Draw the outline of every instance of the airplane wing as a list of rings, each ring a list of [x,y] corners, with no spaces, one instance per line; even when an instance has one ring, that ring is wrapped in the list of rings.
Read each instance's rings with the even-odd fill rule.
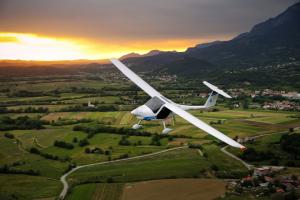
[[[162,95],[147,83],[143,80],[137,75],[122,63],[117,59],[110,59],[113,64],[127,77],[133,82],[150,96],[152,97],[157,96],[162,96]]]
[[[162,95],[143,80],[137,75],[118,60],[116,59],[111,59],[111,62],[126,76],[133,82],[148,94],[152,97],[156,96],[165,102],[164,106],[176,114],[180,116],[195,126],[201,129],[217,138],[230,145],[238,148],[245,149],[245,147],[212,127],[205,123],[179,107],[174,103]]]
[[[212,90],[223,96],[227,98],[233,98],[228,94],[224,92],[224,91],[215,86],[211,84],[206,81],[203,81],[203,85],[204,84]]]
[[[241,149],[245,149],[245,147],[234,140],[225,135],[207,124],[200,120],[194,116],[175,105],[170,103],[167,103],[163,105],[176,114],[180,116],[195,126],[199,128],[213,136],[230,145]]]

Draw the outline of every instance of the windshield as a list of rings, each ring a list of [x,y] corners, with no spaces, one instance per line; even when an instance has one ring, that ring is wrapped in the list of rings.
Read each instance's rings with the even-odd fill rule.
[[[161,107],[161,106],[165,104],[166,103],[157,97],[154,97],[150,99],[150,100],[145,103],[146,106],[150,108],[153,112],[154,113],[156,113]]]

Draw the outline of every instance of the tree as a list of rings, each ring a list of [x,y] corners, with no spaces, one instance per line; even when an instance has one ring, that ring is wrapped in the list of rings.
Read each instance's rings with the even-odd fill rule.
[[[210,166],[210,169],[214,171],[218,171],[219,169],[217,165],[213,164]]]
[[[86,139],[81,140],[79,142],[79,146],[82,147],[90,144],[88,140]]]
[[[119,141],[119,145],[129,146],[131,144],[129,140],[128,142],[127,136],[122,136],[121,140]]]
[[[151,145],[161,146],[160,140],[160,136],[158,134],[154,134],[152,137],[152,140],[150,144]]]
[[[91,152],[90,148],[85,148],[85,153],[90,154],[88,153],[92,153]]]
[[[66,141],[61,141],[55,140],[54,145],[54,146],[67,149],[73,149],[74,148],[73,144],[65,142]]]
[[[4,136],[10,139],[14,139],[15,138],[13,134],[9,133],[5,133]]]
[[[78,141],[77,137],[74,137],[73,139],[73,143],[77,143]]]

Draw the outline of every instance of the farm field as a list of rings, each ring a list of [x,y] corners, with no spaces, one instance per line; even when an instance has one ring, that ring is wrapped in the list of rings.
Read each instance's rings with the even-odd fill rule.
[[[134,183],[128,183],[125,185],[122,197],[122,200],[141,200],[164,199],[180,200],[184,199],[195,200],[201,199],[206,200],[212,200],[225,194],[225,182],[217,179],[166,179],[164,180],[158,180],[142,182]]]
[[[105,181],[112,178],[115,182],[130,182],[135,181],[167,178],[190,177],[188,178],[197,177],[205,177],[210,176],[210,168],[211,164],[218,165],[221,171],[235,171],[247,173],[247,169],[244,166],[237,162],[233,162],[233,159],[222,154],[220,150],[213,145],[208,145],[208,147],[205,146],[205,151],[209,154],[207,159],[199,155],[198,151],[194,149],[184,149],[165,153],[147,158],[143,158],[136,160],[126,161],[118,163],[114,163],[105,165],[93,166],[82,169],[80,169],[72,174],[67,179],[72,183],[84,182],[93,180],[94,181]]]
[[[100,200],[98,199],[105,200],[120,200],[121,197],[123,192],[123,188],[124,184],[120,183],[99,183],[95,184],[85,184],[77,186],[74,188],[69,196],[67,196],[66,200]]]
[[[226,155],[220,150],[224,145],[176,115],[174,125],[172,120],[167,120],[167,126],[174,129],[168,136],[161,136],[162,126],[160,122],[142,121],[143,128],[138,130],[140,135],[134,135],[130,128],[138,121],[130,113],[130,111],[150,98],[123,80],[114,80],[108,85],[106,79],[92,80],[82,77],[77,79],[65,78],[30,80],[25,79],[14,82],[1,82],[0,89],[4,91],[0,96],[0,120],[15,119],[30,119],[25,124],[35,124],[37,119],[42,123],[42,127],[36,128],[16,128],[0,131],[0,166],[3,171],[0,174],[0,199],[9,199],[15,196],[20,199],[55,199],[62,190],[62,185],[59,179],[66,172],[76,166],[134,157],[162,151],[174,147],[186,146],[183,149],[143,158],[82,168],[69,175],[66,179],[71,186],[70,192],[65,199],[83,199],[122,200],[126,200],[133,197],[126,192],[130,187],[136,191],[136,198],[144,192],[166,198],[166,194],[162,192],[155,194],[150,190],[174,186],[188,190],[182,191],[182,196],[191,194],[188,189],[204,185],[204,181],[213,181],[206,186],[220,184],[220,193],[213,194],[200,192],[209,199],[224,194],[222,181],[216,180],[224,178],[239,178],[247,174],[248,170],[239,162]],[[232,138],[238,137],[243,138],[268,134],[287,132],[291,128],[300,127],[299,113],[290,111],[271,111],[256,109],[228,109],[223,102],[215,110],[201,111],[190,111],[194,115]],[[259,138],[254,144],[246,144],[247,147],[253,147],[260,151],[272,151],[281,156],[285,155],[277,143],[280,139],[280,133]],[[162,93],[179,103],[185,101],[199,104],[205,102],[204,98],[193,96],[191,90],[173,89],[166,88]],[[96,126],[114,128],[119,131],[91,131]],[[198,149],[188,148],[190,144],[201,145],[202,155]],[[94,110],[86,105],[89,101],[99,107],[99,110]],[[284,164],[291,158],[282,158],[278,164]],[[270,164],[270,160],[252,163],[255,164]],[[239,155],[239,150],[228,148],[230,152]],[[190,94],[183,98],[178,98],[177,93]],[[92,129],[90,130],[76,130],[77,126]],[[191,184],[191,187],[184,188],[181,183]],[[159,86],[163,83],[156,80],[153,85]],[[298,168],[290,169],[296,173]],[[200,198],[198,192],[194,198]],[[145,199],[153,197],[149,195]],[[144,186],[149,184],[149,188]]]
[[[47,198],[51,199],[55,199],[57,195],[60,191],[62,187],[59,180],[51,179],[41,176],[16,175],[8,175],[0,174],[0,195],[1,199],[10,199],[13,195],[17,198],[26,200]]]

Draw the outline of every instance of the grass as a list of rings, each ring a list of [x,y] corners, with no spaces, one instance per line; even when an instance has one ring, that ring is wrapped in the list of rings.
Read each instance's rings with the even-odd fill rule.
[[[73,138],[80,140],[86,137],[85,133],[72,131],[72,126],[48,126],[44,130],[15,130],[7,132],[13,133],[18,140],[22,141],[22,149],[15,141],[4,137],[4,132],[0,132],[0,165],[13,163],[19,161],[25,162],[23,164],[14,168],[40,170],[41,176],[13,175],[0,175],[0,193],[15,194],[21,199],[36,199],[56,197],[61,189],[61,185],[57,180],[67,169],[68,163],[44,159],[43,157],[29,153],[25,150],[35,146],[43,152],[57,155],[61,157],[68,156],[79,165],[109,160],[107,155],[87,154],[83,151],[87,147],[91,148],[99,147],[105,150],[112,148],[111,159],[116,159],[127,153],[130,157],[163,150],[168,147],[168,139],[161,139],[162,146],[150,146],[151,137],[143,137],[131,136],[127,139],[133,144],[141,141],[142,145],[121,146],[117,144],[122,137],[116,134],[100,133],[89,139],[90,144],[85,147],[79,147],[77,143],[73,143]],[[105,183],[89,184],[76,186],[67,199],[115,199],[119,195],[124,182],[181,177],[202,177],[213,176],[210,166],[215,165],[222,171],[230,172],[246,170],[244,166],[221,152],[220,147],[211,143],[211,137],[207,137],[207,134],[177,116],[175,126],[168,125],[174,129],[170,134],[189,136],[193,139],[178,139],[177,145],[183,142],[191,141],[203,144],[204,150],[207,154],[207,158],[201,157],[197,151],[193,149],[180,150],[146,158],[80,169],[68,177],[70,182],[75,183],[93,180],[106,182],[109,177],[118,183],[109,184]],[[46,114],[42,113],[0,114],[0,116],[9,116],[13,118],[25,115],[36,118],[42,116],[42,119],[50,121],[60,119],[79,119],[86,118],[106,123],[116,127],[131,127],[137,120],[129,111],[111,112],[56,112],[68,106],[81,105],[90,101],[97,101],[101,104],[115,104],[121,100],[120,95],[123,91],[113,91],[107,96],[96,96],[96,94],[85,94],[69,92],[72,87],[101,89],[107,86],[107,82],[100,80],[88,80],[82,77],[78,80],[62,78],[43,80],[5,82],[0,88],[8,88],[12,91],[25,90],[46,92],[55,90],[64,91],[59,97],[47,96],[34,97],[10,98],[5,94],[0,95],[0,102],[10,102],[9,109],[16,109],[30,107],[47,107],[50,112]],[[207,123],[223,120],[224,124],[212,124],[216,128],[231,137],[238,136],[242,137],[258,135],[268,132],[275,132],[282,129],[286,130],[289,125],[298,126],[300,123],[299,119],[291,118],[297,113],[291,112],[256,110],[229,110],[221,107],[219,112],[208,112],[192,111],[191,113]],[[271,135],[259,139],[255,144],[245,145],[260,150],[272,150],[277,154],[284,157],[285,153],[278,149],[275,143],[279,140],[280,135]],[[142,122],[143,130],[159,134],[162,130],[162,125],[158,122]],[[55,140],[62,140],[74,144],[75,148],[71,150],[64,149],[52,146]],[[108,85],[113,88],[124,88],[133,84],[120,82],[115,82]],[[196,104],[203,102],[202,98],[188,97],[186,100]],[[123,109],[130,109],[135,105],[122,105]],[[174,97],[178,94],[178,90],[174,90],[172,95]],[[298,174],[299,170],[294,167],[293,172]],[[228,149],[238,154],[236,149]],[[279,164],[284,164],[284,158]],[[115,193],[117,196],[108,196]],[[140,95],[146,95],[139,91]],[[268,161],[261,164],[269,164]],[[15,101],[20,102],[18,106]]]
[[[24,156],[25,152],[24,152],[19,149],[17,144],[15,140],[9,139],[5,137],[3,133],[1,133],[0,136],[0,150],[1,148],[0,155],[0,164],[6,164],[15,162],[21,160]]]
[[[216,179],[199,179],[188,178],[184,179],[166,179],[147,181],[132,183],[127,183],[125,186],[122,197],[123,200],[140,200],[167,199],[171,200],[193,199],[193,200],[200,199],[215,199],[215,198],[225,194],[225,187],[226,183],[224,181]]]
[[[135,160],[125,161],[109,164],[94,166],[80,169],[68,177],[68,181],[72,183],[78,183],[88,181],[100,181],[105,182],[108,178],[112,178],[116,182],[127,182],[148,180],[168,178],[197,177],[205,177],[207,172],[212,164],[216,164],[220,170],[234,171],[237,170],[247,170],[240,163],[225,155],[215,146],[211,145],[212,146],[205,146],[205,150],[208,154],[208,160],[200,156],[197,150],[191,149],[185,149],[168,152],[162,154]]]
[[[211,125],[232,137],[234,137],[238,135],[242,137],[258,135],[262,132],[268,131],[272,126],[272,124],[277,124],[284,123],[284,125],[295,122],[295,119],[290,117],[295,113],[285,112],[281,112],[277,113],[276,111],[270,112],[269,111],[265,112],[253,110],[246,111],[240,110],[222,110],[218,112],[205,112],[193,111],[192,113],[207,123],[216,122],[221,119],[224,123],[220,125]],[[137,121],[128,111],[122,111],[120,112],[82,112],[70,113],[72,112],[51,113],[43,117],[44,120],[57,120],[58,118],[73,119],[79,119],[86,118],[104,122],[115,126],[124,127],[130,127]],[[176,122],[174,127],[171,122],[169,126],[175,130],[170,133],[173,134],[180,134],[190,136],[194,138],[202,138],[206,136],[206,133],[193,126],[180,117],[176,116]],[[147,131],[159,133],[162,131],[162,125],[158,122],[142,122],[143,128]],[[260,126],[253,124],[247,123],[243,121],[238,121],[241,119],[248,120],[251,122],[263,122],[269,124],[269,127]]]
[[[0,140],[0,165],[8,164],[9,165],[13,164],[15,162],[20,162],[18,161],[24,162],[23,164],[18,166],[14,167],[13,168],[25,170],[30,170],[30,169],[41,172],[40,173],[42,177],[43,176],[51,178],[57,178],[57,179],[66,171],[67,167],[67,163],[65,163],[57,161],[45,159],[39,155],[31,154],[26,151],[16,144],[15,140],[5,138],[1,133]]]
[[[219,169],[221,171],[246,171],[246,169],[244,165],[243,165],[238,161],[226,155],[222,152],[221,153],[220,147],[215,145],[210,145],[206,144],[202,146],[204,147],[204,153],[205,151],[208,155],[208,163],[216,165]]]
[[[247,149],[248,148],[253,148],[257,151],[272,152],[277,157],[276,161],[278,162],[278,165],[282,165],[284,166],[288,160],[294,160],[294,156],[287,152],[281,149],[280,144],[280,140],[281,136],[285,133],[281,132],[278,132],[280,133],[276,133],[269,135],[267,135],[257,139],[256,140],[253,144],[246,144]],[[275,165],[270,162],[273,160],[261,160],[263,161],[249,162],[255,165]],[[229,148],[228,150],[237,156],[241,154],[241,152],[233,148]]]
[[[83,164],[87,164],[95,162],[99,162],[108,160],[108,156],[101,154],[85,154],[85,148],[93,148],[98,147],[104,150],[111,150],[111,159],[118,159],[121,155],[126,154],[130,157],[158,151],[166,148],[167,143],[167,139],[162,139],[162,146],[149,146],[151,141],[151,137],[136,136],[131,136],[127,139],[131,142],[134,143],[138,141],[141,141],[143,145],[139,146],[132,146],[134,145],[126,146],[122,146],[118,144],[121,139],[121,135],[105,133],[100,133],[89,139],[90,144],[84,147],[79,147],[77,143],[73,143],[75,148],[68,150],[53,146],[50,146],[42,150],[42,152],[48,153],[56,155],[63,157],[67,156],[72,158],[72,160],[81,165]],[[63,140],[67,142],[72,143],[74,137],[78,138],[78,140],[85,138],[87,134],[80,132],[73,132],[67,135]]]
[[[99,183],[95,184],[85,184],[77,186],[72,189],[70,194],[67,196],[66,200],[100,200],[98,199],[105,200],[119,200],[122,194],[123,188],[124,185],[120,183],[108,183],[110,184],[104,183]]]
[[[34,142],[34,138],[36,138],[36,139],[40,145],[45,146],[52,146],[55,140],[59,140],[67,136],[68,134],[73,132],[71,128],[72,127],[65,126],[63,127],[49,127],[45,129],[35,130],[20,130],[8,131],[13,134],[14,134],[17,138],[21,140],[22,142],[23,147],[27,149],[31,147],[36,146]]]
[[[18,199],[31,200],[31,199],[54,198],[58,195],[62,188],[62,187],[61,183],[57,180],[50,179],[45,177],[36,176],[20,175],[8,175],[0,174],[0,194],[4,194],[7,196],[13,195],[17,197]]]
[[[114,181],[121,182],[128,182],[146,180],[158,179],[172,177],[192,177],[200,174],[201,169],[205,169],[207,163],[203,157],[200,157],[197,151],[188,149],[183,150],[179,150],[175,152],[168,152],[164,154],[159,155],[140,159],[136,160],[127,161],[111,164],[95,166],[81,169],[72,174],[68,178],[69,181],[74,182],[80,182],[85,181],[96,178],[102,181],[106,181],[108,177],[112,177]]]

